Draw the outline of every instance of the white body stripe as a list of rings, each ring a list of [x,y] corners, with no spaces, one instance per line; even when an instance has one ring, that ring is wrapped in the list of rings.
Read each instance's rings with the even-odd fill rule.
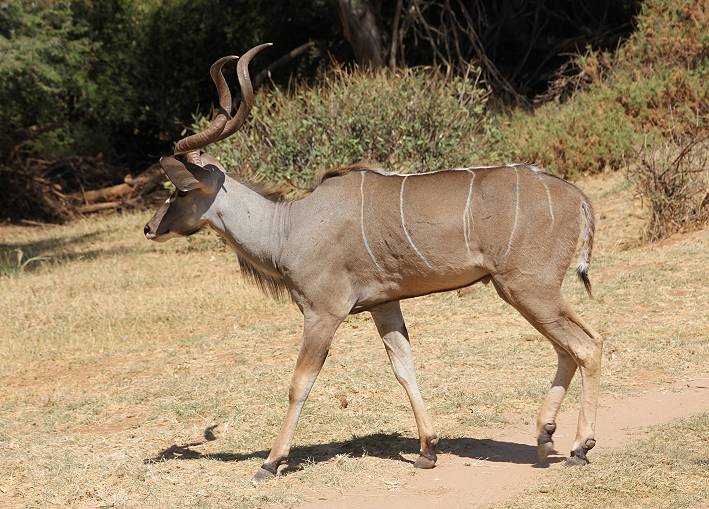
[[[472,197],[473,185],[475,178],[475,174],[472,170],[468,170],[471,176],[467,198],[463,216],[463,226],[464,238],[467,251],[469,257],[473,257],[472,256],[469,243],[470,231],[470,223],[472,219],[470,216],[470,211],[472,204]]]
[[[361,183],[360,187],[361,201],[361,209],[360,213],[361,225],[361,233],[364,245],[371,259],[374,264],[379,270],[383,270],[376,260],[370,247],[365,233],[364,222],[364,186],[365,172],[361,172]]]
[[[361,196],[361,209],[360,213],[361,227],[361,232],[364,244],[371,259],[378,269],[383,270],[374,256],[367,239],[364,226],[364,175],[369,171],[385,176],[398,176],[403,177],[400,190],[400,209],[401,225],[407,240],[415,252],[429,268],[433,268],[429,261],[419,250],[414,243],[405,225],[404,202],[404,192],[406,180],[410,177],[435,174],[447,171],[468,171],[471,176],[463,217],[463,228],[464,238],[468,255],[472,257],[470,246],[470,231],[472,218],[470,217],[472,204],[472,194],[475,177],[474,170],[502,168],[510,168],[515,170],[515,204],[513,222],[508,242],[503,256],[506,258],[510,253],[517,229],[519,216],[519,168],[527,168],[540,177],[545,174],[544,170],[536,166],[525,163],[514,163],[510,164],[485,166],[477,166],[418,173],[406,174],[390,172],[380,169],[374,169],[360,172],[361,176],[360,192]],[[550,192],[546,183],[542,180],[547,196],[551,224],[549,228],[552,229],[555,220]]]
[[[404,206],[404,191],[405,185],[408,175],[405,175],[402,181],[400,191],[400,212],[401,222],[402,228],[408,241],[416,253],[426,264],[429,268],[433,268],[429,262],[426,258],[418,249],[415,245],[405,225]]]
[[[551,220],[551,222],[548,228],[548,231],[552,229],[555,221],[555,217],[554,215],[550,192],[546,182],[545,183],[543,179],[541,180],[546,192],[548,204],[549,213]]]
[[[376,169],[372,168],[364,171],[371,171],[384,176],[392,176],[411,177],[443,173],[447,171],[466,171],[470,172],[473,170],[492,169],[503,168],[514,168],[526,166],[528,165],[525,163],[513,163],[509,164],[506,164],[483,166],[461,167],[425,172],[405,174],[396,172],[390,172],[383,169]]]
[[[519,212],[519,173],[516,167],[515,170],[515,174],[516,178],[515,187],[515,207],[514,214],[513,223],[511,231],[506,250],[504,254],[505,259],[507,257],[510,251],[517,227]]]

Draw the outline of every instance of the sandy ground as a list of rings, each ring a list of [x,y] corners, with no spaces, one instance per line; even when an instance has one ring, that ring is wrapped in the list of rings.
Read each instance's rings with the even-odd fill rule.
[[[437,466],[431,470],[412,470],[409,474],[389,483],[384,490],[380,484],[361,485],[350,491],[342,492],[331,491],[300,506],[309,509],[339,508],[344,509],[361,509],[365,508],[408,509],[429,507],[468,508],[484,507],[510,499],[537,483],[552,469],[565,468],[563,453],[550,457],[547,465],[536,464],[536,450],[532,426],[510,426],[483,437],[471,439],[469,443],[452,450],[442,442]],[[623,446],[641,434],[644,428],[709,410],[709,376],[705,374],[687,379],[665,387],[650,389],[636,397],[621,399],[601,399],[596,435],[598,442],[590,457],[605,449]],[[555,439],[558,451],[569,451],[575,433],[576,410],[560,413]],[[414,457],[405,459],[413,461]]]

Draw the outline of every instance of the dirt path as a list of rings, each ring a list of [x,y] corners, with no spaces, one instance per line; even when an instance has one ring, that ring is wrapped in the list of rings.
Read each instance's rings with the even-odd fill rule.
[[[494,432],[484,439],[470,439],[469,444],[452,451],[443,444],[437,467],[429,471],[415,470],[395,483],[363,485],[347,493],[334,492],[324,493],[318,499],[307,501],[303,508],[330,508],[359,509],[366,508],[407,509],[429,507],[461,508],[482,507],[510,498],[535,484],[552,470],[562,467],[563,454],[552,457],[550,466],[546,468],[535,467],[536,449],[531,426],[513,426]],[[599,441],[594,454],[606,449],[625,445],[634,439],[644,427],[656,425],[704,411],[709,411],[709,378],[703,375],[667,386],[648,390],[640,395],[626,399],[602,399],[598,412],[597,437]],[[555,440],[558,451],[568,452],[574,436],[577,412],[573,409],[560,414]]]

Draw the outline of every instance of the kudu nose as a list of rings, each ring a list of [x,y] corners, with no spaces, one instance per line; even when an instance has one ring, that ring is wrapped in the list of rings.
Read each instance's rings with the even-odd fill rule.
[[[150,227],[147,223],[144,227],[144,234],[147,238],[150,233]]]

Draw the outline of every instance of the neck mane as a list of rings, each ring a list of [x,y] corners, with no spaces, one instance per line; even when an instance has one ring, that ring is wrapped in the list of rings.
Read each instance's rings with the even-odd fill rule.
[[[276,200],[280,193],[273,194],[269,189],[242,182],[226,176],[224,183],[207,217],[208,224],[229,244],[236,253],[242,274],[249,280],[253,282],[265,293],[277,299],[283,299],[288,293],[279,264],[283,246],[288,236],[290,225],[290,203]]]

